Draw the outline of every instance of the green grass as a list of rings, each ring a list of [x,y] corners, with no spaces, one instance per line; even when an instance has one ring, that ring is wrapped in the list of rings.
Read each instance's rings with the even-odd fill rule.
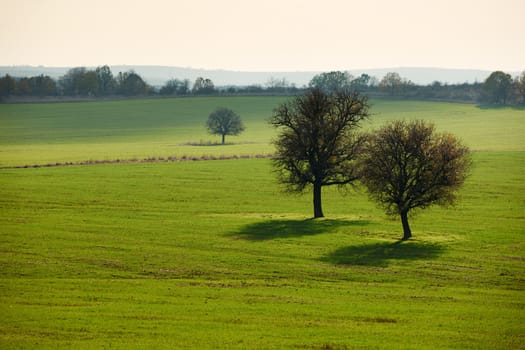
[[[375,125],[395,117],[434,119],[439,128],[459,134],[470,147],[485,151],[475,152],[472,174],[461,193],[461,200],[455,208],[433,208],[420,212],[410,220],[415,239],[400,243],[401,224],[385,216],[359,188],[343,191],[330,187],[323,192],[325,219],[311,220],[311,195],[284,195],[272,172],[270,160],[260,159],[193,162],[119,164],[0,170],[0,348],[67,348],[326,349],[520,349],[525,342],[525,267],[525,154],[523,144],[523,110],[480,110],[473,106],[416,102],[374,101]],[[69,160],[100,159],[98,152],[105,148],[109,159],[121,156],[114,144],[135,145],[139,155],[164,155],[151,153],[151,145],[166,129],[165,141],[173,137],[177,143],[199,140],[201,121],[186,120],[188,133],[177,132],[182,113],[169,120],[173,106],[184,104],[188,115],[233,102],[240,114],[249,115],[250,105],[257,106],[245,124],[260,125],[254,132],[266,146],[274,132],[265,125],[266,114],[277,100],[270,98],[194,99],[39,105],[0,105],[2,164],[20,164],[18,156],[33,164],[70,156]],[[105,108],[113,109],[95,124],[66,119],[95,114]],[[139,119],[140,109],[153,111],[151,124]],[[231,152],[260,152],[237,142]],[[68,126],[49,134],[59,124],[57,110],[71,110],[59,115]],[[136,113],[137,119],[129,124],[116,116]],[[227,147],[210,146],[210,152],[229,152]],[[455,119],[452,112],[466,111]]]
[[[472,150],[479,151],[525,151],[525,109],[501,108],[490,109],[486,108],[480,108],[474,105],[466,104],[435,102],[425,102],[377,100],[372,102],[372,113],[376,113],[373,123],[374,127],[383,124],[386,120],[401,119],[423,119],[433,121],[440,130],[445,130],[461,137]]]
[[[461,204],[453,209],[433,209],[419,214],[413,221],[415,240],[400,244],[401,228],[398,220],[389,220],[359,191],[342,195],[336,188],[325,191],[326,220],[310,220],[310,196],[283,196],[271,175],[269,160],[237,160],[223,161],[3,170],[0,174],[2,183],[1,218],[2,316],[0,338],[1,347],[141,348],[146,347],[205,348],[313,348],[448,349],[475,348],[500,349],[519,348],[525,340],[523,279],[525,204],[525,155],[521,153],[475,154],[476,167],[465,188]]]
[[[284,101],[286,97],[233,97],[231,98],[185,98],[75,103],[59,103],[12,105],[0,104],[0,166],[7,165],[42,164],[60,162],[96,160],[128,159],[149,157],[218,155],[265,154],[272,151],[269,141],[273,132],[267,122],[273,108],[280,102]],[[227,146],[209,146],[208,143],[220,142],[220,136],[207,134],[205,122],[209,114],[215,109],[222,106],[231,108],[240,114],[246,125],[246,131],[237,137],[226,137]],[[191,144],[203,144],[203,146],[195,146]]]
[[[217,97],[213,98],[188,98],[72,103],[26,104],[0,104],[0,166],[27,165],[96,160],[130,159],[151,157],[219,155],[247,155],[266,154],[274,151],[270,143],[276,132],[266,123],[276,106],[287,99],[286,97]],[[525,111],[512,109],[481,109],[473,105],[446,103],[374,100],[372,110],[373,116],[370,123],[363,125],[367,128],[381,125],[385,120],[423,118],[433,120],[439,128],[459,135],[473,150],[498,151],[504,150],[525,151]],[[240,114],[246,125],[246,131],[238,136],[225,138],[229,145],[221,146],[211,146],[207,144],[221,141],[220,137],[207,134],[204,123],[208,115],[218,106],[228,107]]]

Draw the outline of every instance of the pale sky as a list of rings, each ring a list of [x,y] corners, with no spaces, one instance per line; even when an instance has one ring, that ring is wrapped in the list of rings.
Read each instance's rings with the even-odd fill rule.
[[[0,65],[88,66],[109,65],[159,65],[247,71],[316,71],[400,67],[431,67],[518,71],[525,70],[525,0],[316,0],[256,0],[144,0],[0,0]]]

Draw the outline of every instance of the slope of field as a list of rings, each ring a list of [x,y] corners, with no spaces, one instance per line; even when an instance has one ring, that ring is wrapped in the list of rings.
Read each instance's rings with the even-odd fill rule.
[[[382,214],[359,187],[342,191],[331,187],[323,192],[326,219],[311,220],[311,194],[287,196],[276,182],[269,159],[80,166],[0,170],[0,348],[142,349],[146,348],[245,349],[520,349],[525,342],[525,240],[525,153],[522,110],[481,110],[468,105],[389,101],[374,101],[372,127],[392,118],[422,118],[435,121],[439,128],[457,133],[475,150],[473,171],[461,193],[461,201],[455,208],[432,208],[412,217],[413,240],[400,243],[401,225]],[[201,130],[203,121],[190,118],[218,105],[244,107],[245,122],[254,134],[237,137],[231,146],[198,146],[219,154],[234,146],[233,152],[259,152],[242,143],[254,138],[267,148],[273,133],[264,120],[276,101],[272,98],[208,99],[194,99],[67,104],[1,106],[2,164],[20,164],[16,156],[6,156],[6,148],[31,163],[67,156],[74,160],[97,159],[104,148],[110,160],[124,150],[112,146],[135,146],[138,154],[147,155],[156,139],[178,143],[197,139],[212,140]],[[186,111],[170,119],[171,111],[176,104],[186,105]],[[115,109],[99,115],[92,123],[83,120],[105,108]],[[147,108],[153,112],[149,124],[142,120]],[[175,151],[159,147],[159,153]],[[72,115],[84,122],[68,120]]]
[[[214,154],[257,154],[270,152],[267,119],[276,103],[282,100],[278,98],[248,98],[199,98],[140,100],[82,103],[29,104],[21,105],[0,105],[0,119],[2,152],[0,156],[0,165],[47,163],[96,159],[126,159],[150,157]],[[247,127],[247,131],[238,137],[226,139],[227,143],[234,140],[235,144],[218,148],[211,146],[193,146],[193,144],[206,144],[220,141],[220,137],[207,134],[205,124],[208,115],[216,108],[222,106],[232,108],[241,115]]]
[[[287,97],[216,97],[212,98],[186,98],[77,103],[21,104],[6,105],[0,103],[0,166],[27,165],[90,160],[141,159],[149,157],[220,155],[251,155],[272,153],[273,149],[270,143],[275,132],[267,123],[273,109]],[[444,103],[374,100],[371,111],[374,115],[364,127],[369,128],[395,118],[420,118],[433,120],[439,128],[458,134],[474,150],[525,150],[525,111],[510,109],[481,109],[472,105]],[[246,131],[239,136],[225,138],[229,145],[217,147],[209,144],[219,142],[220,137],[207,134],[204,124],[209,113],[219,106],[230,107],[240,114],[246,125]]]

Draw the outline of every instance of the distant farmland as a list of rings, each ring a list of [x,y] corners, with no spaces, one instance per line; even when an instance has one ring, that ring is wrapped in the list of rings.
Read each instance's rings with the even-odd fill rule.
[[[16,169],[6,167],[63,162],[193,156],[252,156],[272,153],[273,130],[266,122],[273,109],[284,97],[230,97],[226,98],[191,98],[77,103],[0,105],[0,309],[0,348],[40,348],[343,349],[518,349],[525,343],[525,268],[525,111],[512,109],[480,109],[472,105],[403,101],[373,100],[371,128],[391,119],[427,119],[462,138],[474,151],[474,166],[457,207],[430,209],[415,216],[412,225],[415,239],[399,244],[400,224],[382,214],[359,187],[343,191],[334,188],[324,191],[326,219],[310,220],[311,196],[285,195],[274,177],[270,159],[245,159],[191,162],[170,162]],[[213,145],[220,138],[206,133],[204,123],[210,111],[222,105],[240,113],[247,130],[224,146]]]
[[[267,154],[273,152],[271,142],[274,132],[267,122],[275,106],[287,97],[213,97],[209,98],[185,98],[98,102],[33,104],[0,104],[0,166],[41,164],[76,161],[126,159],[140,159],[151,157],[222,155],[246,155]],[[439,128],[458,134],[473,150],[495,151],[500,150],[525,151],[525,124],[523,120],[524,111],[511,109],[480,109],[472,105],[445,103],[374,100],[370,128],[387,120],[403,118],[420,118],[433,120]],[[220,139],[206,133],[205,122],[210,112],[220,106],[231,108],[240,114],[246,125],[246,131],[239,136],[228,139],[229,145],[222,147],[213,147]]]

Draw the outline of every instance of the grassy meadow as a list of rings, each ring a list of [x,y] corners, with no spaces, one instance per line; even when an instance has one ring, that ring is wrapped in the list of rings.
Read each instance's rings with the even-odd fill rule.
[[[95,160],[140,159],[152,157],[214,156],[248,155],[267,154],[273,151],[270,143],[275,131],[267,122],[277,104],[286,100],[286,97],[215,97],[211,98],[189,98],[37,104],[0,104],[0,166],[28,165]],[[525,125],[523,121],[525,110],[505,109],[482,109],[466,104],[373,100],[371,112],[375,115],[363,127],[372,128],[392,119],[428,119],[434,121],[439,128],[458,134],[473,150],[492,151],[525,151]],[[205,122],[209,114],[217,107],[228,107],[239,113],[246,126],[246,131],[238,136],[225,138],[228,145],[214,147],[213,143],[220,143],[220,136],[207,134]]]
[[[123,159],[188,155],[250,155],[270,153],[273,131],[265,121],[281,97],[234,97],[49,104],[0,105],[0,218],[0,348],[141,349],[145,348],[236,349],[520,349],[525,343],[525,243],[525,111],[509,109],[484,110],[471,105],[402,101],[373,101],[371,128],[393,118],[422,118],[434,121],[440,129],[452,131],[474,150],[474,166],[456,207],[423,210],[411,219],[414,239],[400,243],[401,225],[383,214],[359,187],[345,190],[326,188],[323,194],[325,219],[311,220],[311,194],[288,196],[276,182],[269,159],[145,163],[15,169],[8,166],[94,159]],[[237,110],[247,125],[246,133],[226,139],[232,144],[221,146],[193,146],[187,144],[217,142],[220,137],[207,135],[203,126],[208,113],[219,105]]]

